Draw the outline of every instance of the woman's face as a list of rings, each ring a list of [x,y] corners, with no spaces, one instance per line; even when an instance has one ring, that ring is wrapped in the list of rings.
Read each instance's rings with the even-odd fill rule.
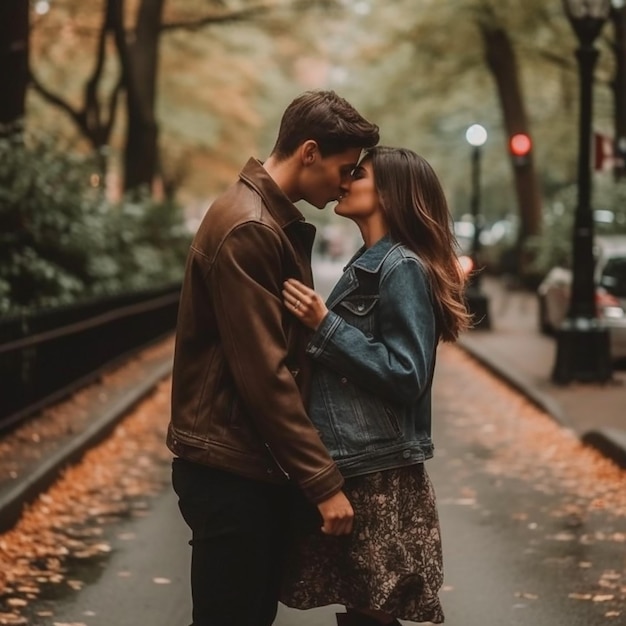
[[[342,216],[358,221],[365,220],[381,211],[381,207],[378,195],[375,186],[372,164],[370,160],[365,160],[358,165],[353,172],[351,181],[335,208],[335,213]]]

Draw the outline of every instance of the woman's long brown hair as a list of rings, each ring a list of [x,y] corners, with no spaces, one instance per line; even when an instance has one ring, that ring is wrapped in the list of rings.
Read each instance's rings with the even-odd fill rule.
[[[452,222],[446,199],[439,180],[433,169],[425,159],[409,149],[378,146],[367,150],[364,160],[371,160],[376,188],[385,214],[390,235],[396,241],[403,244],[416,253],[425,265],[429,274],[439,331],[443,341],[454,341],[462,331],[468,327],[471,319],[466,307],[464,295],[465,279],[455,252],[455,239],[451,228]]]

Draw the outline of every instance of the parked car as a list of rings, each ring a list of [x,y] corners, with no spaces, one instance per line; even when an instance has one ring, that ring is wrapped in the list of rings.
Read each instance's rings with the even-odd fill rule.
[[[626,235],[596,236],[594,245],[595,267],[594,273],[596,284],[596,305],[598,315],[609,329],[610,336],[611,354],[614,359],[626,359]],[[539,325],[542,333],[553,334],[561,325],[568,311],[572,278],[572,270],[562,267],[554,267],[548,273],[539,286],[537,292],[539,308]]]

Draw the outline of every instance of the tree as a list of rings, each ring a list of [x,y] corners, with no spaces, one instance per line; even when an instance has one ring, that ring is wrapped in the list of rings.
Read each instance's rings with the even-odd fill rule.
[[[127,99],[126,114],[127,130],[124,154],[124,183],[126,191],[151,186],[159,169],[160,160],[158,146],[158,125],[156,117],[157,84],[159,49],[162,34],[178,30],[196,31],[212,25],[234,23],[253,19],[268,12],[274,5],[254,3],[244,8],[221,8],[210,13],[185,19],[163,21],[164,0],[141,0],[131,38],[128,37],[129,31],[124,22],[123,0],[116,0],[118,7],[114,23],[115,39],[122,70]],[[223,2],[216,2],[221,7]]]
[[[123,155],[131,125],[158,123],[159,150],[155,164],[169,185],[183,176],[180,163],[190,164],[185,184],[197,194],[211,195],[236,173],[243,153],[262,153],[270,148],[281,109],[296,92],[312,87],[333,87],[381,126],[384,142],[408,145],[425,154],[441,174],[457,215],[466,211],[469,180],[469,156],[463,133],[471,123],[480,122],[490,130],[484,153],[484,206],[487,218],[493,221],[517,212],[526,232],[534,232],[533,217],[520,213],[516,190],[516,175],[506,155],[509,128],[500,93],[486,59],[482,23],[506,37],[517,69],[518,103],[532,127],[538,196],[548,198],[576,177],[575,147],[577,75],[573,52],[575,42],[559,2],[541,0],[400,0],[390,3],[342,0],[308,1],[299,0],[180,0],[162,5],[160,36],[151,53],[156,76],[140,71],[142,97],[132,98],[122,81],[116,119],[107,142]],[[52,85],[76,111],[82,108],[84,87],[93,72],[92,56],[75,52],[93,45],[101,31],[105,0],[64,0],[49,16],[50,29],[36,27],[33,69],[41,83]],[[102,122],[107,122],[110,99],[125,70],[112,31],[106,29],[105,62],[96,92],[100,101]],[[118,21],[118,37],[132,67],[142,5],[157,7],[162,0],[110,0],[123,4],[123,42]],[[610,124],[613,108],[608,87],[612,70],[609,55],[602,54],[598,68],[596,116],[599,126]],[[33,122],[49,124],[49,106],[45,111],[38,98],[32,98]],[[128,160],[139,166],[155,160],[137,157]],[[60,28],[71,36],[58,38]],[[130,107],[141,113],[130,118]],[[502,87],[510,98],[508,85]]]
[[[111,91],[103,94],[103,80],[106,62],[107,41],[113,37],[116,20],[121,9],[122,0],[106,0],[102,9],[102,16],[97,35],[95,63],[91,72],[84,84],[82,102],[80,106],[72,105],[69,99],[45,86],[31,67],[30,74],[31,83],[36,91],[51,104],[59,108],[68,115],[94,150],[102,179],[107,169],[106,149],[109,144],[121,93],[124,87],[123,76],[119,77]]]
[[[22,126],[25,113],[25,100],[28,77],[29,27],[29,0],[1,0],[0,5],[0,76],[4,76],[2,88],[3,94],[0,100],[0,137],[15,134]]]
[[[123,93],[125,132],[123,151],[124,189],[129,190],[151,186],[163,163],[159,151],[159,127],[156,110],[157,103],[160,49],[164,34],[180,32],[194,33],[211,26],[243,23],[277,11],[281,4],[274,2],[250,2],[246,4],[215,1],[207,11],[206,4],[189,1],[166,12],[165,0],[106,0],[100,9],[96,58],[93,69],[84,86],[83,104],[79,107],[72,105],[69,98],[51,90],[32,72],[33,84],[38,93],[69,116],[94,149],[100,150],[109,144],[119,102]],[[114,43],[114,68],[118,75],[114,87],[104,88],[111,80],[112,70],[106,71],[107,57],[107,43],[111,39]],[[307,4],[292,0],[282,4],[283,8],[300,9]],[[94,8],[80,9],[92,12],[91,20],[99,19],[93,14]],[[308,3],[316,6],[321,2]]]
[[[344,3],[351,16],[335,58],[348,69],[346,83],[351,99],[367,98],[365,110],[383,128],[383,140],[414,146],[435,164],[453,201],[453,211],[457,216],[466,211],[469,182],[468,152],[462,136],[470,123],[479,122],[489,129],[489,139],[484,148],[484,204],[491,220],[517,213],[521,241],[536,237],[543,221],[542,202],[573,181],[576,175],[577,75],[573,50],[575,43],[560,3],[555,0],[458,0],[439,3],[433,0],[398,0],[393,3],[358,2],[368,10],[355,17],[352,4]],[[611,64],[610,55],[602,55],[598,64],[596,122],[599,128],[610,123],[608,74]],[[532,160],[523,168],[516,167],[508,153],[510,134],[520,131],[528,134],[532,123],[533,149]]]
[[[495,17],[491,7],[486,6],[485,11],[478,20],[478,24],[483,42],[487,66],[493,75],[496,85],[503,117],[506,139],[518,134],[531,135],[529,122],[519,77],[517,58],[513,44],[508,33]],[[539,184],[535,168],[532,149],[521,165],[511,158],[520,220],[517,238],[517,274],[524,276],[529,261],[525,249],[525,242],[531,237],[539,235],[541,228],[541,198]]]
[[[159,41],[162,25],[162,16],[164,0],[142,0],[139,6],[133,37],[129,40],[123,14],[123,0],[115,0],[116,8],[114,20],[115,39],[122,70],[122,78],[126,93],[126,112],[127,130],[124,154],[124,185],[126,190],[135,190],[141,187],[151,188],[158,166],[158,128],[155,112]]]

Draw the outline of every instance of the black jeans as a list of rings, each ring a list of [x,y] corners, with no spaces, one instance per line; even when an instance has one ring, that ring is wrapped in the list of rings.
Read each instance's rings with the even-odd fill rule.
[[[269,484],[244,478],[228,472],[193,463],[178,458],[173,460],[172,475],[173,487],[179,498],[179,507],[185,521],[192,531],[191,587],[193,606],[193,626],[270,626],[276,616],[283,558],[295,489],[291,487]]]

